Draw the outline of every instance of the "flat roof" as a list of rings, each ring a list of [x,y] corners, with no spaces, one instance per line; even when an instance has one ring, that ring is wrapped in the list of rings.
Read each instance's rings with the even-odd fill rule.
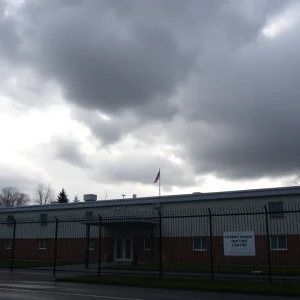
[[[259,189],[241,190],[233,191],[217,192],[201,193],[185,194],[161,196],[120,199],[106,200],[99,200],[92,202],[62,203],[58,203],[43,205],[32,205],[19,207],[1,208],[0,213],[15,212],[38,211],[65,209],[91,208],[96,207],[134,205],[145,204],[168,203],[176,202],[199,201],[230,200],[228,199],[266,197],[292,195],[300,195],[300,186],[292,186],[288,187],[283,187]]]

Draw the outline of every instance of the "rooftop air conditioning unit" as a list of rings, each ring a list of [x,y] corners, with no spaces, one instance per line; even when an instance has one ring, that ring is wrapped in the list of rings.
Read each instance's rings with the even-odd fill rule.
[[[92,202],[97,201],[97,195],[93,194],[85,194],[84,197],[84,201],[87,202]]]

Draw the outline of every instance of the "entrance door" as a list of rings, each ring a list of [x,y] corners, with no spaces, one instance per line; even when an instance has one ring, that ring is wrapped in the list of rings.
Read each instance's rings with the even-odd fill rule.
[[[123,260],[125,261],[132,260],[132,239],[130,238],[116,238],[115,243],[115,260]]]

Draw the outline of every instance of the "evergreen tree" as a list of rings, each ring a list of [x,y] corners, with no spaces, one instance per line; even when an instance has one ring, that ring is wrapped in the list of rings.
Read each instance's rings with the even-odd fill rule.
[[[74,201],[75,203],[80,202],[80,201],[77,195],[74,197]]]
[[[57,199],[58,203],[68,203],[69,201],[68,197],[64,189],[64,187],[58,195]]]

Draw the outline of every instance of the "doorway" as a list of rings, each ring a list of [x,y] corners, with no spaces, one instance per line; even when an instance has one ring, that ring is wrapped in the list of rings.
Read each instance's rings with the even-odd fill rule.
[[[120,237],[115,239],[115,260],[118,261],[131,261],[132,259],[132,238],[127,238],[129,237],[123,238],[125,237],[121,238]]]

